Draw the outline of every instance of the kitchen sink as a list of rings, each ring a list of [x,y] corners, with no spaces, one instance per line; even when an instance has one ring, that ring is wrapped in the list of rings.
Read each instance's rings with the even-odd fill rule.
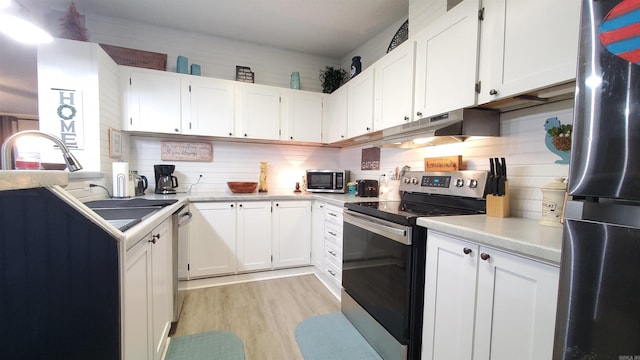
[[[166,200],[144,199],[108,199],[106,200],[99,200],[87,202],[84,204],[92,209],[95,213],[120,230],[124,231],[139,223],[150,216],[155,212],[166,206],[179,201],[175,199]]]

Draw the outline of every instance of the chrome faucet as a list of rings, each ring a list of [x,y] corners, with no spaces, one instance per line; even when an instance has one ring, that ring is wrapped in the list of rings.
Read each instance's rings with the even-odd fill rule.
[[[1,146],[2,164],[2,170],[10,170],[15,168],[15,163],[11,151],[17,139],[18,139],[24,136],[34,136],[46,138],[52,141],[59,146],[68,169],[71,172],[79,171],[83,168],[64,143],[58,138],[50,134],[36,130],[26,130],[14,134],[8,137]]]

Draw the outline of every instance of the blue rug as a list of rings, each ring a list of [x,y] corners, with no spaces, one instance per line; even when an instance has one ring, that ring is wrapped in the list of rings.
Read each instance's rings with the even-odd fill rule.
[[[301,322],[295,329],[295,337],[302,354],[305,360],[380,360],[382,359],[378,354],[360,334],[357,329],[353,326],[341,312],[316,316],[308,318]]]
[[[189,335],[170,338],[171,339],[165,360],[244,360],[245,356],[243,343],[237,335],[227,331],[210,331]]]

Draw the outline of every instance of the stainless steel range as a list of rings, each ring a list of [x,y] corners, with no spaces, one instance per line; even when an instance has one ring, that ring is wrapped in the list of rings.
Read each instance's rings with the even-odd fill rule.
[[[358,202],[345,204],[342,285],[342,311],[345,315],[385,360],[406,359],[420,359],[422,329],[426,247],[427,237],[425,228],[416,225],[417,217],[477,214],[484,214],[486,207],[484,196],[488,172],[484,171],[459,171],[455,172],[407,172],[400,181],[401,201]]]

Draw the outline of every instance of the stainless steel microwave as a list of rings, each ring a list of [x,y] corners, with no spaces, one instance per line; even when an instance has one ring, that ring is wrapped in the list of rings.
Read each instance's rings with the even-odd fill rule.
[[[315,169],[306,171],[307,187],[307,191],[312,192],[342,193],[346,193],[346,185],[349,179],[349,170],[321,170]]]

